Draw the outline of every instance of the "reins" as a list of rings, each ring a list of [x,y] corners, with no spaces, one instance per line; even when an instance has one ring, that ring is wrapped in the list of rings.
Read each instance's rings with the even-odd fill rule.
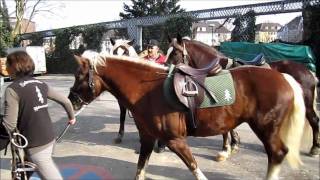
[[[71,124],[69,122],[60,134],[56,139],[56,142],[59,142],[64,135],[67,131],[69,128]],[[86,105],[83,105],[81,109],[75,113],[75,118],[77,116],[85,109]]]
[[[88,84],[90,88],[93,95],[94,98],[95,96],[95,86],[93,78],[94,72],[94,68],[92,64],[90,62],[89,69],[89,73]],[[71,93],[75,96],[76,96],[79,101],[84,104],[81,108],[75,115],[75,117],[78,116],[89,103],[85,101],[76,93],[71,90],[70,89],[70,93]],[[67,131],[69,128],[71,124],[69,122],[57,138],[56,141],[57,142],[59,142],[64,135]]]

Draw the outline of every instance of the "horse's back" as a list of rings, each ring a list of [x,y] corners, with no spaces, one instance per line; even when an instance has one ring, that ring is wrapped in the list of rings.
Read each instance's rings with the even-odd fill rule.
[[[316,83],[314,75],[306,68],[303,64],[292,61],[286,60],[282,61],[271,62],[270,65],[272,68],[282,73],[286,73],[291,75],[297,81],[301,84],[307,86],[315,85]]]

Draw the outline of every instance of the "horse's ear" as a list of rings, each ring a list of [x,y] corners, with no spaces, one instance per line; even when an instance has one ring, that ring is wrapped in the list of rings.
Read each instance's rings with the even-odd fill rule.
[[[183,40],[181,35],[180,35],[178,32],[177,37],[178,44],[182,44],[182,40]]]
[[[134,39],[130,41],[129,40],[128,45],[133,46],[135,42],[135,39]]]
[[[115,43],[114,39],[110,38],[111,43],[114,47]]]

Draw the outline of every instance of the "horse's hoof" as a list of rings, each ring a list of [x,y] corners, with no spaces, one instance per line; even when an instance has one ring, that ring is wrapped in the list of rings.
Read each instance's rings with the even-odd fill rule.
[[[231,153],[233,154],[238,153],[239,149],[239,146],[237,145],[233,145],[235,146],[231,146]]]
[[[309,156],[315,157],[319,157],[320,153],[320,147],[314,146],[313,145],[309,153],[311,155]]]
[[[135,154],[140,154],[140,147],[136,147],[134,151]]]
[[[161,153],[165,151],[165,147],[155,147],[154,150],[154,152],[159,153]]]
[[[219,152],[217,156],[215,157],[215,161],[220,162],[226,161],[228,157],[228,153],[226,152]]]
[[[122,138],[118,138],[120,137],[116,138],[115,137],[114,142],[116,144],[120,144],[122,142]]]

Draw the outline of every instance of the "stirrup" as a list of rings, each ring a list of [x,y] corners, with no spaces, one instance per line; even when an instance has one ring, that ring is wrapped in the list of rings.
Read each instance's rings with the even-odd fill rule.
[[[194,82],[192,81],[187,81],[184,85],[182,90],[182,94],[185,96],[192,97],[198,94],[198,88]],[[192,88],[193,86],[195,90],[187,90],[187,87],[189,84],[192,85]]]

